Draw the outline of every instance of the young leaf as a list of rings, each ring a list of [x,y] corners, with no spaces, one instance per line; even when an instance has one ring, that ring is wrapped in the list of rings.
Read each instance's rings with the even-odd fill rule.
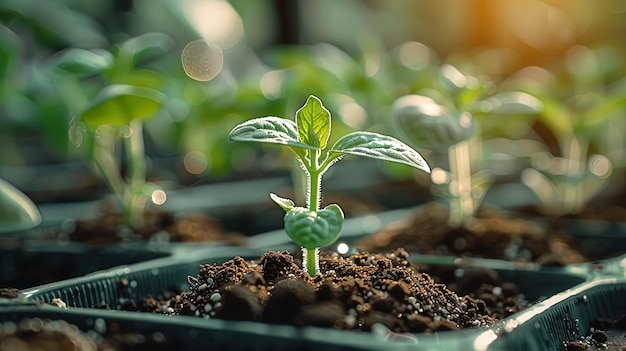
[[[323,209],[316,211],[311,211],[302,207],[294,207],[291,211],[287,212],[284,218],[285,230],[287,234],[294,242],[303,247],[309,249],[313,249],[330,245],[336,241],[340,234],[343,227],[344,215],[340,207],[336,204],[332,204]]]
[[[113,55],[107,51],[101,50],[93,50],[93,51],[77,48],[73,48],[66,51],[53,62],[53,69],[81,76],[86,76],[99,73],[108,68],[113,64]]]
[[[300,141],[317,149],[324,149],[330,136],[331,124],[331,114],[323,105],[320,99],[312,95],[307,98],[305,103],[296,113],[296,117],[295,117],[299,139]]]
[[[331,152],[357,155],[405,164],[427,172],[431,172],[429,166],[419,153],[399,140],[392,137],[370,132],[355,132],[347,135],[338,140],[331,149]]]
[[[270,198],[277,204],[287,212],[291,210],[295,207],[295,203],[291,200],[286,198],[279,197],[279,196],[273,193],[270,193]]]
[[[270,116],[266,117],[256,118],[242,123],[234,127],[229,136],[232,141],[245,141],[271,143],[286,145],[294,147],[309,149],[316,149],[299,141],[297,129],[295,122],[282,118]]]
[[[156,90],[148,88],[136,86],[118,84],[108,86],[100,92],[93,103],[82,115],[82,121],[91,127],[96,128],[101,125],[106,124],[116,127],[127,125],[134,119],[146,120],[154,116],[161,107],[165,100],[165,95]]]

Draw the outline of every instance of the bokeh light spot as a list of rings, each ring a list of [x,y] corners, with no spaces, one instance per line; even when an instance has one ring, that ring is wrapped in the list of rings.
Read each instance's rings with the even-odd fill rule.
[[[417,42],[408,42],[403,44],[399,47],[398,54],[398,58],[400,62],[405,66],[411,69],[416,70],[422,69],[427,67],[430,62],[430,49],[425,45],[421,43]]]
[[[182,65],[185,72],[190,78],[200,81],[208,81],[216,77],[222,69],[223,65],[223,53],[220,47],[213,43],[203,40],[194,40],[188,44],[183,50],[181,56]]]
[[[436,167],[431,170],[431,178],[432,182],[439,185],[442,184],[449,182],[449,178],[448,174],[449,173],[444,170]]]
[[[273,70],[265,73],[262,77],[260,83],[260,87],[263,94],[265,98],[274,100],[280,98],[282,94],[282,90],[283,84],[286,78],[285,72],[281,70]]]
[[[160,189],[156,189],[158,190],[154,190],[151,195],[152,202],[157,205],[161,205],[165,203],[167,199],[167,195],[166,195],[165,191],[164,191]]]
[[[337,252],[340,254],[345,254],[349,251],[350,247],[345,243],[339,243],[337,246]]]
[[[183,161],[186,171],[192,174],[197,175],[203,173],[207,169],[208,165],[208,161],[206,156],[202,152],[198,151],[192,151],[187,153],[184,157]]]
[[[339,110],[339,114],[344,123],[350,127],[357,129],[361,129],[365,127],[368,121],[368,115],[366,110],[351,97],[346,95],[338,95],[337,99],[340,105]]]
[[[610,160],[605,156],[596,154],[591,157],[589,161],[589,168],[592,174],[598,177],[603,178],[608,178],[612,173],[612,164]]]

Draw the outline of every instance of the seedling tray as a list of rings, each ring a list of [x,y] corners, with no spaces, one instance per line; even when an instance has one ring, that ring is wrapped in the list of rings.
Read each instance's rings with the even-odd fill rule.
[[[100,318],[108,323],[122,324],[133,330],[149,332],[156,330],[191,350],[201,349],[207,345],[234,350],[254,349],[292,350],[297,347],[308,349],[387,350],[391,348],[401,350],[466,350],[468,345],[473,345],[486,329],[466,329],[458,331],[429,334],[411,334],[403,337],[389,339],[386,331],[367,333],[324,329],[311,327],[299,328],[247,322],[234,322],[183,316],[170,316],[120,311],[119,306],[129,299],[139,299],[148,295],[155,295],[171,288],[187,289],[187,276],[197,274],[201,263],[220,263],[235,256],[253,259],[260,257],[262,253],[258,250],[232,247],[196,249],[190,248],[176,252],[172,256],[100,272],[74,279],[46,285],[22,291],[28,301],[50,301],[54,298],[59,298],[67,304],[67,310],[45,308],[41,309],[20,307],[9,317],[3,312],[0,318],[25,318],[26,315],[50,318],[60,318],[76,324],[83,330],[93,330],[93,320]],[[504,279],[517,283],[529,299],[544,299],[585,281],[586,274],[570,272],[557,268],[548,269],[536,266],[528,267],[514,267],[508,264],[500,265],[495,261],[480,262],[483,268],[496,270]],[[437,261],[436,257],[422,257],[423,263],[433,266],[469,267],[473,262],[449,262],[447,258]],[[93,308],[107,306],[111,311]]]
[[[493,342],[486,342],[483,349],[493,350],[560,351],[564,349],[564,342],[570,341],[589,334],[591,322],[594,318],[600,318],[617,319],[626,312],[626,279],[622,278],[606,278],[593,280],[576,286],[552,297],[520,313],[502,323],[487,334],[483,335],[484,341],[493,338]]]

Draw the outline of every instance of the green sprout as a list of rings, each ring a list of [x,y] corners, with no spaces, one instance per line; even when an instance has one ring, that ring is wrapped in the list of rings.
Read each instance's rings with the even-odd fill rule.
[[[519,92],[504,92],[493,94],[487,94],[490,89],[490,82],[481,80],[473,76],[465,75],[452,65],[445,64],[440,67],[437,83],[438,89],[424,89],[421,94],[413,94],[402,96],[395,101],[392,107],[393,122],[398,132],[417,146],[433,150],[448,150],[448,170],[433,168],[432,179],[449,201],[449,222],[452,227],[460,227],[473,218],[480,202],[492,180],[487,172],[481,171],[472,173],[473,150],[470,146],[479,147],[479,128],[476,116],[488,114],[501,115],[533,114],[542,110],[542,103],[530,94]]]
[[[307,186],[306,207],[299,207],[291,200],[271,193],[270,198],[286,211],[284,219],[285,231],[294,242],[302,247],[303,259],[303,267],[312,276],[319,274],[319,248],[330,245],[336,241],[343,227],[344,215],[339,205],[332,204],[320,210],[322,176],[331,166],[347,154],[362,156],[405,164],[430,173],[430,168],[418,152],[393,137],[370,132],[354,132],[341,137],[332,147],[328,148],[328,143],[331,133],[331,114],[324,106],[319,98],[310,95],[303,106],[296,111],[295,121],[273,116],[256,118],[237,125],[230,133],[230,139],[236,141],[271,143],[289,146],[294,152],[307,176]]]

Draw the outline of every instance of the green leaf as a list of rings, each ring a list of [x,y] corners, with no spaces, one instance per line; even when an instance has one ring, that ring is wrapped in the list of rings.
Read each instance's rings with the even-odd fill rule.
[[[174,45],[173,39],[164,33],[153,32],[151,33],[147,33],[137,36],[126,41],[122,44],[121,49],[122,53],[127,55],[132,58],[132,61],[137,64],[161,55],[165,53],[168,49]]]
[[[355,132],[347,135],[338,140],[331,149],[332,152],[356,155],[405,164],[430,173],[430,168],[426,162],[418,152],[399,140],[392,137],[370,132]]]
[[[468,112],[465,113],[451,112],[445,107],[437,103],[430,98],[419,95],[407,95],[397,99],[392,106],[392,116],[394,125],[398,132],[407,137],[410,141],[418,146],[434,150],[446,148],[459,142],[467,139],[474,135],[476,131],[476,127],[472,117]]]
[[[41,223],[41,216],[35,204],[24,194],[12,185],[0,178],[0,233],[8,233],[23,230],[31,229]]]
[[[97,96],[94,101],[82,115],[82,121],[89,126],[96,128],[101,125],[106,124],[116,127],[127,125],[134,119],[146,120],[154,116],[162,106],[165,100],[165,95],[156,90],[148,88],[128,85],[111,85],[104,88]]]
[[[487,113],[506,114],[536,114],[543,111],[543,103],[538,99],[532,95],[522,92],[507,92],[503,93],[497,94],[485,100],[480,104],[481,108],[481,112]]]
[[[234,127],[229,136],[231,140],[238,141],[259,142],[280,144],[298,148],[315,149],[313,146],[299,142],[297,128],[295,122],[283,118],[268,116],[249,120]]]
[[[22,39],[17,34],[7,27],[0,24],[0,46],[0,77],[4,81],[20,59],[21,56],[24,49],[22,46]]]
[[[60,55],[57,59],[52,62],[53,69],[63,72],[73,74],[79,76],[87,76],[99,73],[113,65],[113,55],[107,51],[101,50],[92,50],[94,51],[76,48],[71,48]]]
[[[289,199],[280,197],[273,193],[270,193],[270,198],[277,204],[287,212],[291,210],[295,207],[295,203],[291,200]]]
[[[466,76],[455,67],[449,64],[443,64],[440,69],[439,74],[439,81],[442,87],[446,90],[451,93],[456,93],[463,88],[468,84],[468,80]]]
[[[285,214],[284,221],[286,234],[297,244],[308,249],[312,249],[330,245],[336,241],[340,234],[343,227],[344,215],[340,207],[336,204],[332,204],[321,210],[315,211],[311,211],[302,207],[295,207]]]
[[[326,146],[330,136],[331,124],[331,114],[323,105],[320,99],[312,95],[307,98],[307,99],[305,104],[298,110],[297,110],[295,119],[296,121],[298,136],[300,141],[317,149],[324,149]]]

